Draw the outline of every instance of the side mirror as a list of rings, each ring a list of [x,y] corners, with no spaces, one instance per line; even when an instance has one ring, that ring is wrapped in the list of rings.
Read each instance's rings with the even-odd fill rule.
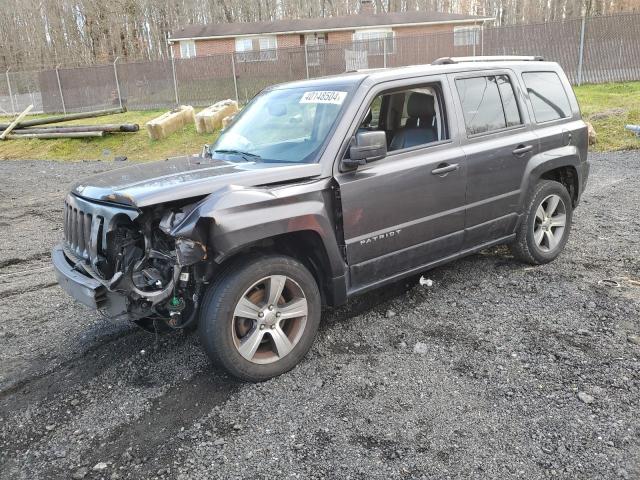
[[[358,132],[355,138],[355,143],[351,145],[349,152],[350,158],[344,159],[342,163],[347,167],[352,168],[363,165],[369,162],[381,159],[385,157],[387,153],[387,144],[386,133],[383,131]]]

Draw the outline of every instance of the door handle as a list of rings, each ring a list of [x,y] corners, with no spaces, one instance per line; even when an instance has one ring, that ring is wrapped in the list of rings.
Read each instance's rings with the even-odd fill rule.
[[[533,146],[531,145],[520,145],[515,149],[514,149],[512,153],[517,156],[523,155],[533,150]]]
[[[435,169],[430,172],[434,175],[445,175],[450,172],[457,170],[459,168],[459,164],[448,164],[444,163],[446,164],[441,164]]]

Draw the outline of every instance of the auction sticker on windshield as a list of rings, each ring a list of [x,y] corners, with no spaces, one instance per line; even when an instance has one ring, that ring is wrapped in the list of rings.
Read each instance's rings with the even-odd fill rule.
[[[347,92],[341,91],[310,91],[304,93],[299,103],[304,104],[312,103],[313,104],[335,104],[339,105],[343,103],[344,99],[346,98]]]

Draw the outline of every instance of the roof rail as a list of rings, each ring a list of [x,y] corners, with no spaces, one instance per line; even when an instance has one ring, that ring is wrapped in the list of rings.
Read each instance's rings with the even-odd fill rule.
[[[469,56],[467,57],[442,57],[432,62],[432,65],[441,65],[454,64],[468,62],[485,62],[508,61],[544,61],[543,56]]]

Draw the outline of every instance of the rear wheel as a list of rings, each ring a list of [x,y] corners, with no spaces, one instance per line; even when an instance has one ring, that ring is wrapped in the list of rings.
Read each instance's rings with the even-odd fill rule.
[[[563,250],[567,242],[571,227],[572,215],[572,207],[571,198],[565,186],[558,182],[550,180],[542,180],[536,186],[529,200],[524,216],[518,229],[515,242],[510,246],[515,258],[531,264],[543,264],[554,260]]]
[[[236,264],[225,272],[209,289],[203,302],[199,325],[201,341],[207,353],[213,362],[238,378],[249,381],[263,381],[290,370],[301,360],[311,347],[319,325],[321,308],[320,295],[316,282],[305,266],[290,257],[278,256],[258,257]]]

